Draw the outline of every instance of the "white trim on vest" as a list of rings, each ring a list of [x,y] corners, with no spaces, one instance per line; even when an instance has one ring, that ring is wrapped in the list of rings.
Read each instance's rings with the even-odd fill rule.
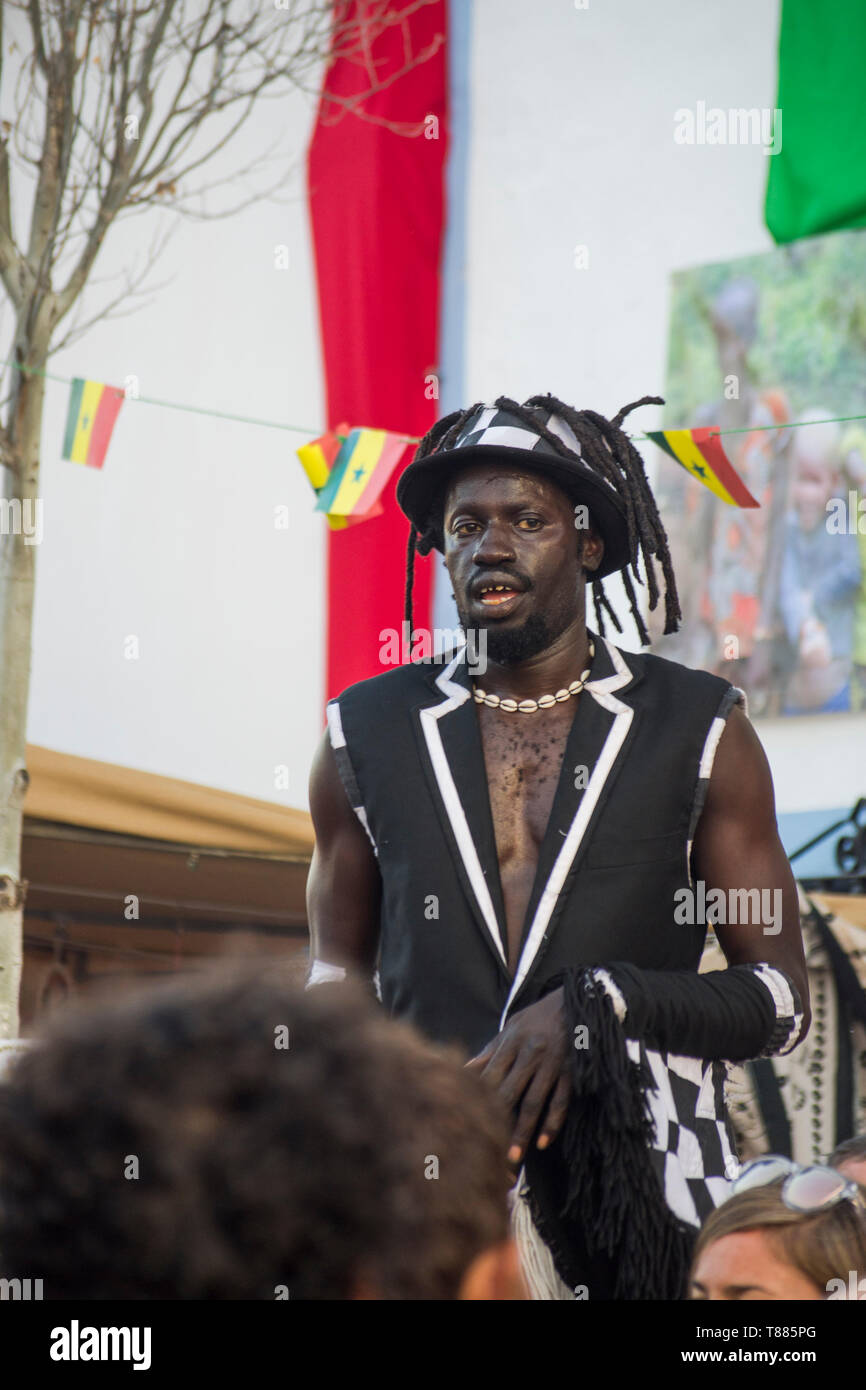
[[[466,653],[463,647],[448,666],[437,678],[435,684],[447,698],[438,705],[420,710],[421,724],[435,776],[468,879],[494,946],[503,964],[507,964],[503,944],[500,938],[496,914],[485,877],[458,792],[451,773],[438,726],[438,721],[464,703],[470,696],[470,691],[451,680],[454,671]]]

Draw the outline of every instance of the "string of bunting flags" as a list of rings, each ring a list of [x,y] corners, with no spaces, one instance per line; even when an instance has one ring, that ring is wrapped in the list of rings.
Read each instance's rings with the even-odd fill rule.
[[[296,451],[317,498],[314,510],[324,514],[331,529],[338,530],[368,520],[382,513],[381,494],[407,447],[419,441],[408,435],[364,427],[354,428],[341,424]],[[87,379],[72,378],[62,449],[63,459],[98,469],[103,468],[114,427],[126,394],[123,389]]]
[[[324,515],[331,529],[338,530],[372,519],[383,511],[381,495],[408,447],[419,442],[414,436],[342,423],[295,450],[316,497],[314,510]],[[712,427],[655,431],[631,437],[636,443],[648,439],[725,504],[743,509],[760,507],[728,457],[721,442],[721,435],[789,428],[818,423],[842,423],[866,420],[866,414],[821,421],[787,422],[725,430]],[[63,459],[102,469],[118,415],[126,397],[125,389],[86,379],[51,378],[69,383],[70,391],[62,453]],[[303,433],[303,427],[246,417],[135,396],[136,401]]]
[[[317,496],[315,511],[324,512],[332,529],[338,529],[370,519],[381,512],[381,492],[408,445],[419,441],[408,436],[364,428],[351,429],[344,424],[295,451]],[[757,508],[761,505],[750,492],[725,453],[717,429],[702,428],[647,432],[645,436],[726,504],[741,508]]]

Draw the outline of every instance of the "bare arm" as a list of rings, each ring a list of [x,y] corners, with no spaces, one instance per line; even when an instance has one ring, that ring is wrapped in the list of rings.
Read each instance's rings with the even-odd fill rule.
[[[317,750],[310,777],[310,809],[317,838],[307,883],[307,905],[311,936],[311,957],[368,976],[373,972],[378,948],[381,893],[381,878],[372,845],[349,803],[337,769],[335,758],[326,732]]]
[[[705,806],[698,825],[693,851],[695,874],[710,888],[721,888],[730,902],[730,890],[767,889],[762,901],[782,907],[776,921],[756,920],[716,926],[715,930],[729,965],[766,962],[781,969],[793,981],[804,1007],[804,1023],[800,1036],[804,1037],[809,1025],[809,995],[795,879],[778,834],[772,778],[764,750],[749,720],[739,708],[732,709],[717,749]]]

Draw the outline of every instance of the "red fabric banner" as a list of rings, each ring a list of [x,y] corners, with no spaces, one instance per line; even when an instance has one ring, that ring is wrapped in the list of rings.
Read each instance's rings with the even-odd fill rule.
[[[370,69],[346,57],[338,57],[327,73],[317,122],[308,153],[308,191],[316,266],[329,428],[339,421],[420,436],[435,422],[438,404],[426,382],[438,364],[440,275],[444,235],[444,180],[446,145],[446,0],[436,0],[407,14],[401,23],[378,24],[370,47],[378,88],[364,101],[364,114],[342,109],[327,96],[349,97],[370,89]],[[383,490],[383,515],[328,536],[328,617],[326,690],[328,699],[353,682],[379,673],[380,630],[401,627],[408,523],[395,501],[396,474]],[[416,626],[432,624],[432,561],[416,559],[414,618]],[[411,8],[402,0],[392,0],[386,8],[393,17]],[[364,3],[348,8],[363,17]]]

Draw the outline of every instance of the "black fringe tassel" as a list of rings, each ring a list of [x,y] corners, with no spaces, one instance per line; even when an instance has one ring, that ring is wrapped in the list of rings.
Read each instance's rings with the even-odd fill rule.
[[[628,1058],[623,1032],[609,997],[588,967],[566,971],[563,979],[565,1011],[570,1039],[577,1039],[576,1028],[586,1027],[586,1048],[570,1047],[574,1097],[560,1139],[568,1183],[562,1218],[580,1223],[589,1252],[603,1252],[614,1260],[616,1269],[614,1298],[622,1300],[676,1300],[684,1297],[695,1232],[676,1219],[666,1204],[650,1153],[653,1129],[646,1093],[653,1081],[645,1065],[638,1066]]]

